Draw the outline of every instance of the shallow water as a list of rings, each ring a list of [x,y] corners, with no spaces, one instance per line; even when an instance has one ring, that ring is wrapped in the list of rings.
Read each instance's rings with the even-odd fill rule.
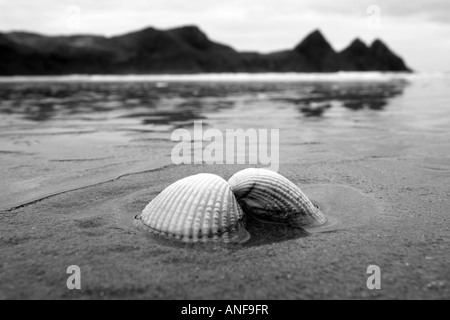
[[[331,161],[333,151],[351,159],[368,157],[377,158],[427,157],[426,169],[446,174],[450,173],[450,155],[448,151],[448,136],[450,132],[450,76],[405,76],[353,74],[347,77],[342,75],[305,76],[297,75],[222,76],[190,78],[156,77],[83,77],[30,79],[26,78],[2,78],[0,82],[0,176],[6,187],[0,195],[0,210],[5,210],[50,195],[113,179],[130,173],[155,169],[172,164],[169,153],[176,143],[170,141],[173,130],[180,127],[191,128],[194,120],[202,120],[205,129],[212,128],[223,130],[230,128],[280,129],[280,171],[284,164],[320,161]],[[426,144],[442,144],[441,152],[430,151]],[[384,142],[395,137],[388,145]]]

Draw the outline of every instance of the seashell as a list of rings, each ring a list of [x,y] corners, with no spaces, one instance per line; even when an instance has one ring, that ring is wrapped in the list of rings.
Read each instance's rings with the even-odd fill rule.
[[[135,224],[140,228],[155,234],[189,243],[204,242],[242,243],[250,239],[250,234],[244,229],[244,215],[227,182],[220,177],[212,174],[198,174],[175,182],[164,190],[153,200],[149,203],[140,216],[136,217]]]
[[[275,172],[264,169],[251,168],[243,170],[232,176],[229,180],[229,184],[235,196],[245,213],[250,214],[257,219],[267,222],[288,224],[293,226],[306,227],[319,226],[325,224],[327,220],[317,207],[312,203],[299,187],[283,176]]]

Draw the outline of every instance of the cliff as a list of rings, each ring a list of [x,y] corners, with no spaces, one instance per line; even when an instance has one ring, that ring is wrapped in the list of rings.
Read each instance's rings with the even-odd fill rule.
[[[266,54],[261,54],[254,52],[239,52],[228,46],[210,40],[207,35],[194,25],[168,30],[161,30],[150,28],[120,36],[108,37],[85,35],[50,37],[26,32],[0,33],[0,75],[52,75],[75,74],[152,74],[246,72],[325,72],[348,71],[375,71],[410,72],[403,60],[378,39],[369,47],[359,40],[355,40],[350,46],[341,52],[336,52],[319,31],[314,31],[299,44],[292,49]]]

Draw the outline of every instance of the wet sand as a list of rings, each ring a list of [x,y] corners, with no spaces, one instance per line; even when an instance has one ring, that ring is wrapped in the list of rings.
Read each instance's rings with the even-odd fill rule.
[[[247,245],[219,248],[188,246],[171,246],[153,240],[133,227],[132,219],[161,189],[180,177],[200,172],[214,172],[229,177],[234,170],[228,167],[213,171],[208,167],[172,167],[159,171],[130,176],[111,182],[53,197],[23,208],[2,214],[1,233],[2,256],[0,285],[3,298],[63,298],[236,299],[398,298],[450,298],[449,281],[449,242],[448,193],[445,200],[437,196],[437,192],[449,192],[441,187],[449,177],[430,176],[429,172],[419,172],[407,179],[397,181],[391,178],[380,179],[380,172],[391,171],[399,175],[418,170],[412,166],[396,160],[366,160],[331,165],[298,167],[286,165],[281,173],[303,172],[290,177],[297,183],[304,179],[322,181],[319,185],[305,185],[304,191],[324,207],[326,214],[339,220],[335,228],[327,232],[308,235],[271,226],[277,233],[259,232],[258,226],[249,227],[254,237]],[[71,265],[79,265],[82,271],[82,291],[67,291],[65,269]],[[382,269],[382,291],[369,291],[366,287],[366,268],[374,263]]]
[[[143,161],[116,174],[114,170],[87,180],[86,163],[70,162],[66,177],[79,172],[82,179],[65,190],[56,187],[36,193],[36,199],[12,197],[15,209],[5,210],[0,214],[0,299],[30,298],[49,299],[129,299],[134,298],[157,299],[450,299],[450,193],[449,189],[450,165],[447,119],[432,117],[433,125],[410,121],[399,125],[397,116],[402,107],[415,108],[412,99],[419,105],[423,103],[413,91],[393,103],[385,113],[368,112],[347,114],[344,118],[301,121],[293,117],[293,110],[280,108],[278,114],[260,113],[259,121],[263,128],[265,123],[282,123],[280,172],[297,184],[316,202],[333,222],[329,229],[311,233],[280,226],[262,225],[250,220],[248,229],[252,235],[251,241],[244,245],[226,246],[194,246],[174,245],[155,240],[133,227],[133,217],[166,186],[183,177],[202,172],[216,173],[226,179],[244,167],[235,165],[171,165],[169,156],[172,145],[164,142],[159,146],[162,156],[155,161]],[[204,115],[212,127],[226,127],[232,119],[234,126],[250,127],[252,119],[234,116],[247,112],[251,115],[253,106],[248,104]],[[367,267],[378,264],[382,273],[382,290],[367,290]],[[68,291],[66,268],[71,265],[80,265],[82,290]],[[139,143],[129,157],[151,152]],[[19,161],[30,155],[14,156],[3,154],[2,161]],[[98,158],[99,168],[109,160]],[[4,173],[5,181],[15,178]],[[117,151],[120,160],[127,155]],[[45,166],[32,162],[44,171]]]

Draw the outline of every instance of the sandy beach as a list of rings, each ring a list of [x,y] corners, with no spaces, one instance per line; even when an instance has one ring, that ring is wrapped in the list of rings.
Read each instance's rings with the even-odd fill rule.
[[[450,139],[449,79],[412,77],[406,80],[378,79],[371,81],[327,81],[243,82],[152,82],[53,84],[53,94],[43,92],[46,83],[0,83],[0,91],[5,98],[1,103],[0,172],[3,188],[0,197],[0,299],[369,299],[450,299]],[[153,239],[133,226],[133,219],[163,189],[181,178],[201,172],[215,173],[226,179],[247,165],[173,165],[170,156],[173,145],[171,134],[175,128],[190,127],[194,120],[202,120],[208,128],[275,128],[280,130],[280,173],[298,185],[334,223],[329,228],[317,233],[249,221],[250,243],[229,246],[179,245]],[[80,265],[82,290],[68,291],[66,269],[72,265]],[[369,290],[366,285],[369,265],[380,266],[382,278],[382,290]],[[57,96],[34,110],[35,100],[44,96]]]

